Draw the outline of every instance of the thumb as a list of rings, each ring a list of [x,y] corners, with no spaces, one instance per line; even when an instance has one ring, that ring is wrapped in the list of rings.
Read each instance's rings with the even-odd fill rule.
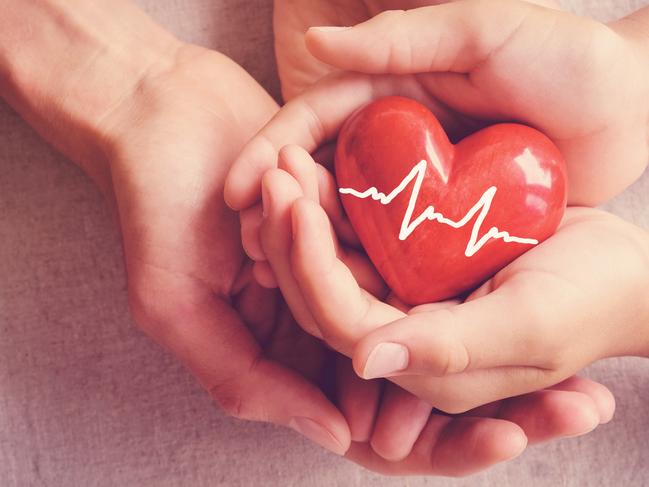
[[[386,11],[354,27],[313,27],[307,32],[306,43],[309,50],[316,58],[339,69],[375,74],[399,74],[429,72],[468,72],[513,38],[532,13],[539,14],[532,17],[536,21],[546,21],[553,15],[552,11],[529,3],[513,0],[496,0],[487,2],[475,0],[462,0],[456,2],[404,11]]]
[[[268,422],[292,428],[322,446],[341,455],[348,449],[350,440],[348,425],[340,412],[318,387],[294,370],[266,357],[240,315],[226,299],[217,296],[195,284],[194,279],[178,277],[160,269],[151,267],[144,271],[132,266],[130,270],[130,297],[132,311],[142,330],[171,352],[192,372],[218,405],[230,416],[240,419]]]

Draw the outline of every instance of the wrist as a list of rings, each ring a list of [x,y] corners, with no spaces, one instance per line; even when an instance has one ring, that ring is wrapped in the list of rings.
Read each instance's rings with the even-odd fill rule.
[[[103,171],[102,138],[102,121],[135,92],[143,79],[172,64],[175,53],[181,43],[161,28],[127,0],[101,0],[93,2],[82,0],[26,0],[22,2],[11,0],[0,0],[0,94],[48,141],[80,165],[94,178]]]

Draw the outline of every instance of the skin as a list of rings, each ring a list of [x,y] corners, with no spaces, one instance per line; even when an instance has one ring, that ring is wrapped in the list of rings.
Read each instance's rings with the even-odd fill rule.
[[[459,136],[482,125],[486,120],[514,118],[525,121],[525,116],[543,115],[550,124],[546,132],[554,130],[555,140],[565,153],[572,154],[573,183],[572,203],[599,201],[622,189],[641,172],[646,163],[646,95],[636,85],[617,90],[630,71],[636,75],[630,79],[644,79],[647,71],[642,67],[647,51],[647,44],[638,26],[646,25],[646,10],[608,27],[594,22],[513,2],[501,2],[488,12],[479,10],[482,4],[475,2],[459,2],[451,6],[436,7],[410,12],[388,12],[356,28],[339,32],[311,30],[306,36],[306,45],[314,56],[338,68],[365,71],[372,75],[337,73],[287,104],[274,119],[248,145],[235,164],[226,184],[226,199],[232,207],[262,214],[258,204],[262,177],[269,168],[284,164],[280,147],[293,142],[313,152],[334,138],[344,120],[358,107],[377,97],[393,94],[410,96],[427,104],[439,117],[452,135]],[[607,317],[613,317],[617,311],[635,311],[622,343],[601,346],[606,327],[619,321],[599,322],[593,328],[594,341],[576,358],[566,359],[565,343],[561,328],[547,319],[538,330],[552,332],[539,344],[548,346],[545,364],[526,366],[510,389],[498,387],[496,396],[554,383],[597,357],[613,354],[646,354],[646,294],[639,295],[634,285],[640,282],[635,266],[646,267],[646,234],[601,213],[590,214],[572,210],[557,243],[550,239],[559,259],[571,261],[571,243],[586,243],[600,233],[619,232],[619,241],[604,240],[600,255],[605,256],[620,245],[631,250],[631,263],[619,269],[627,274],[614,276],[631,292],[628,301],[621,303],[600,289]],[[281,273],[276,269],[291,269],[286,249],[272,257],[269,264],[262,231],[265,221],[258,217],[252,226],[243,220],[244,244],[254,259],[257,277],[268,286],[279,285],[289,277],[301,294],[305,328],[327,337],[336,348],[352,356],[361,339],[376,323],[365,322],[369,328],[352,337],[340,325],[324,326],[309,311],[302,287],[293,272]],[[558,45],[570,47],[542,52],[544,62],[537,66],[565,66],[567,59],[582,59],[565,78],[554,76],[549,85],[515,85],[511,79],[499,80],[498,73],[508,73],[507,64],[517,66],[515,73],[537,81],[534,69],[522,74],[519,69],[527,69],[528,49],[548,23],[561,26],[550,32]],[[447,391],[447,395],[431,397],[431,390],[413,388],[449,411],[463,411],[473,406],[477,398],[458,394],[452,380],[437,381],[439,374],[446,371],[444,352],[438,356],[420,353],[419,360],[437,361],[436,367],[422,370],[422,376],[431,375],[436,394]],[[521,288],[535,288],[534,277],[554,294],[577,277],[580,283],[590,284],[591,267],[583,263],[567,268],[570,278],[556,272],[556,264],[536,258],[537,270],[523,280]],[[556,105],[562,117],[547,116],[547,104],[539,103],[536,93],[555,89],[556,85],[566,92],[557,94],[564,103]],[[483,41],[488,63],[471,63],[461,48],[473,36]],[[570,105],[575,100],[584,100],[584,86],[591,112],[606,128],[583,129],[590,117],[568,117],[581,111]],[[581,299],[561,309],[587,327],[590,314],[589,300]],[[539,317],[539,304],[551,302],[528,299],[519,303],[519,327],[524,327],[527,317]],[[438,66],[430,56],[440,38],[452,43],[443,50],[453,54]],[[321,202],[344,242],[350,242],[347,229],[320,195]],[[623,105],[595,94],[600,84],[610,87],[607,92],[626,93],[629,97]],[[618,150],[615,159],[629,162],[611,173],[610,160],[602,157],[601,149]],[[331,289],[311,306],[333,312],[332,297],[337,289]],[[502,93],[503,85],[522,92],[520,98],[531,106],[513,104]],[[293,179],[293,184],[283,180],[282,195],[297,181],[305,188],[300,172],[283,168]],[[473,75],[478,68],[484,97],[465,81]],[[355,357],[356,371],[362,375],[371,347],[365,347],[363,356]],[[484,393],[480,402],[490,395],[487,374],[482,374],[482,386],[475,381],[470,384]],[[395,306],[384,309],[389,322],[401,318],[404,311]],[[548,263],[555,273],[556,280],[545,279],[543,268]],[[584,34],[598,47],[591,49],[584,43],[573,43]],[[520,117],[500,112],[500,101],[514,113],[518,110]],[[453,18],[477,19],[481,22],[452,23]],[[509,337],[521,335],[531,342],[532,338],[516,329]],[[465,98],[474,101],[476,106],[459,106]],[[592,70],[592,66],[614,66],[619,69]],[[331,159],[318,152],[316,160],[326,163]],[[525,21],[519,30],[516,15],[522,13]],[[501,90],[500,98],[490,99],[497,87]],[[426,383],[426,377],[414,377],[414,383]],[[582,160],[601,169],[583,168]],[[355,302],[361,307],[373,300],[369,299]],[[589,179],[593,175],[599,179],[595,186]],[[338,255],[346,265],[347,253]],[[500,49],[503,38],[507,39],[506,48]],[[608,65],[600,51],[610,56]],[[432,73],[423,72],[422,67],[434,69]],[[453,329],[447,317],[445,329]],[[299,191],[294,191],[293,200],[299,198]],[[303,193],[308,196],[314,192],[311,188]],[[629,129],[627,117],[635,123]],[[499,281],[510,283],[502,274]],[[507,285],[516,295],[515,286]],[[445,91],[448,99],[440,100]],[[409,40],[413,49],[406,49]],[[444,342],[434,349],[443,349]],[[580,82],[574,83],[576,73]]]
[[[642,174],[649,159],[647,140],[649,113],[649,47],[645,37],[638,33],[638,24],[647,26],[647,10],[609,25],[516,0],[477,1],[465,0],[407,11],[386,11],[350,29],[334,32],[312,28],[305,37],[306,46],[314,57],[338,69],[366,73],[362,75],[334,75],[287,105],[276,119],[250,144],[233,167],[226,186],[226,200],[235,209],[249,208],[259,199],[259,182],[265,170],[275,165],[277,149],[294,142],[313,152],[323,142],[335,139],[338,123],[359,107],[380,96],[399,94],[415,98],[433,109],[454,139],[494,121],[516,121],[535,126],[551,138],[560,148],[568,164],[569,205],[595,206],[622,191]]]
[[[251,277],[251,264],[243,253],[236,215],[227,208],[222,195],[225,176],[232,161],[245,143],[278,109],[274,102],[241,68],[221,54],[177,41],[126,0],[88,2],[83,0],[0,0],[0,94],[46,139],[84,169],[105,194],[122,234],[132,310],[139,327],[186,365],[214,399],[230,416],[290,426],[328,449],[376,470],[394,473],[414,472],[459,475],[474,472],[517,455],[527,443],[584,433],[612,416],[613,398],[605,387],[584,379],[575,379],[553,390],[502,403],[468,418],[431,417],[420,400],[396,387],[364,381],[354,374],[349,360],[302,331],[275,290],[262,289]],[[394,420],[408,412],[413,421],[395,445],[384,439],[403,426]],[[371,447],[394,459],[407,454],[407,463],[386,460]],[[371,271],[363,282],[372,288]],[[378,400],[382,387],[386,388],[384,402]]]
[[[647,288],[649,281],[649,236],[646,232],[602,211],[584,208],[570,208],[556,234],[503,269],[462,302],[435,303],[410,308],[389,295],[375,295],[359,286],[353,274],[364,274],[359,267],[372,264],[352,256],[356,251],[338,244],[325,210],[304,189],[307,173],[316,171],[314,162],[305,151],[292,148],[282,153],[294,159],[292,164],[268,172],[263,178],[265,219],[262,226],[262,241],[284,294],[299,290],[299,298],[291,301],[332,347],[353,358],[357,374],[368,379],[385,377],[439,409],[456,414],[496,400],[546,388],[565,379],[597,359],[622,355],[647,355],[649,347]],[[407,363],[396,362],[393,351],[380,358],[373,351],[382,344],[404,346]],[[293,237],[286,248],[279,248],[277,234],[288,219]],[[318,198],[336,199],[335,192]],[[354,272],[344,261],[354,261]],[[615,265],[609,264],[615,255]]]
[[[274,9],[275,48],[278,71],[281,83],[283,97],[286,102],[300,94],[317,81],[335,70],[335,68],[313,56],[304,42],[304,35],[311,26],[352,26],[365,21],[384,11],[398,9],[412,9],[425,6],[437,5],[448,2],[435,0],[274,0]],[[552,0],[537,0],[529,2],[553,8],[558,8],[558,4]]]
[[[334,215],[333,226],[339,228],[349,223],[337,218],[342,213],[330,176],[322,167],[318,167],[304,150],[296,146],[289,146],[280,151],[279,168],[266,172],[262,185],[264,216],[261,228],[261,245],[267,250],[272,268],[282,291],[294,314],[305,329],[311,329],[342,353],[352,356],[353,344],[375,326],[367,321],[357,322],[354,315],[365,306],[363,299],[380,307],[384,317],[402,316],[402,312],[383,303],[372,294],[385,297],[388,290],[375,281],[377,277],[370,263],[359,251],[336,242],[330,221],[322,208]],[[369,446],[353,445],[347,455],[358,460],[359,450],[364,452],[362,458],[366,465],[382,465],[381,471],[400,473],[429,473],[458,475],[435,463],[436,451],[422,455],[422,442],[450,417],[431,410],[433,406],[440,406],[423,392],[429,383],[423,375],[419,384],[409,389],[423,397],[424,401],[405,391],[398,379],[384,386],[382,402],[369,434]],[[499,416],[513,404],[511,412],[525,422],[519,424],[531,442],[541,441],[537,435],[550,423],[539,423],[534,417],[544,401],[564,400],[555,396],[556,390],[552,388],[500,402],[455,416],[451,424],[455,441],[464,438],[463,428],[479,418],[508,419],[513,416]],[[554,419],[578,430],[589,423],[585,414],[573,415],[570,406],[563,419]],[[502,424],[487,422],[478,428],[500,437]],[[496,445],[480,445],[478,454],[491,455],[497,451]],[[598,403],[599,417],[602,422],[610,417],[604,404]],[[319,217],[301,216],[302,205],[318,212]],[[578,384],[584,380],[574,377],[558,385],[561,391],[568,384]],[[372,292],[361,290],[353,275],[361,276],[364,288]],[[515,440],[511,437],[501,444],[514,448]],[[439,430],[434,444],[440,445],[444,434]],[[465,463],[461,468],[464,475],[471,472]],[[375,315],[371,310],[367,317],[370,321]],[[472,398],[475,391],[470,390],[465,393]]]
[[[3,86],[3,96],[49,141],[86,170],[105,194],[115,213],[123,241],[132,312],[140,328],[184,363],[218,404],[232,417],[270,422],[291,427],[341,455],[349,448],[350,436],[347,421],[319,385],[329,368],[326,347],[299,330],[278,293],[262,289],[251,278],[249,265],[241,247],[237,216],[226,207],[222,197],[224,178],[230,164],[247,139],[278,109],[275,103],[245,71],[220,53],[179,42],[152,22],[129,2],[43,2],[39,0],[18,6],[11,2],[3,4],[2,57],[11,84]],[[40,28],[26,40],[20,27],[24,7]]]
[[[304,307],[326,341],[338,350],[353,357],[356,373],[365,378],[386,377],[439,409],[453,413],[459,413],[492,401],[548,387],[565,379],[599,358],[622,355],[646,355],[649,348],[647,289],[649,282],[649,236],[642,230],[604,212],[585,208],[570,208],[556,235],[528,252],[501,271],[462,302],[436,303],[409,308],[391,296],[376,296],[359,286],[345,260],[350,260],[351,250],[340,247],[325,212],[316,202],[300,194],[297,171],[308,171],[307,165],[315,166],[307,153],[294,151],[293,157],[302,157],[291,165],[292,172],[273,170],[264,177],[266,225],[274,225],[271,220],[281,218],[276,201],[281,199],[291,217],[293,238],[288,249],[281,252],[267,240],[277,233],[262,238],[283,290],[287,294],[286,276],[295,280]],[[372,373],[367,360],[378,345],[387,343],[404,345],[408,360],[397,369]],[[390,366],[391,353],[380,366]],[[359,269],[362,261],[355,257],[354,264]],[[610,296],[611,287],[620,291]]]

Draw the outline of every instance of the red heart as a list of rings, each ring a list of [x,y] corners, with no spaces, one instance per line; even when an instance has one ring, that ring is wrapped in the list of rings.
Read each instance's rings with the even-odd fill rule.
[[[412,305],[437,301],[457,296],[476,287],[523,253],[534,247],[533,240],[541,242],[557,230],[566,205],[566,180],[565,163],[558,149],[545,135],[527,126],[515,124],[499,124],[488,127],[452,145],[435,116],[424,106],[412,100],[399,97],[385,97],[365,106],[348,119],[339,134],[335,166],[337,180],[346,212],[367,253],[393,292],[403,301]],[[416,195],[409,218],[406,210]],[[419,176],[421,184],[419,192],[414,191]]]

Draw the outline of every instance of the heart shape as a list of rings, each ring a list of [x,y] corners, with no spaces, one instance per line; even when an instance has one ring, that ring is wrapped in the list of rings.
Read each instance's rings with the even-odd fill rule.
[[[541,132],[521,124],[497,124],[478,131],[453,146],[435,116],[424,106],[413,100],[400,97],[386,97],[375,101],[355,112],[345,123],[339,134],[336,151],[335,172],[344,208],[368,255],[393,292],[405,303],[414,305],[448,299],[474,289],[516,258],[553,234],[558,227],[566,207],[567,190],[565,162],[557,147]]]

